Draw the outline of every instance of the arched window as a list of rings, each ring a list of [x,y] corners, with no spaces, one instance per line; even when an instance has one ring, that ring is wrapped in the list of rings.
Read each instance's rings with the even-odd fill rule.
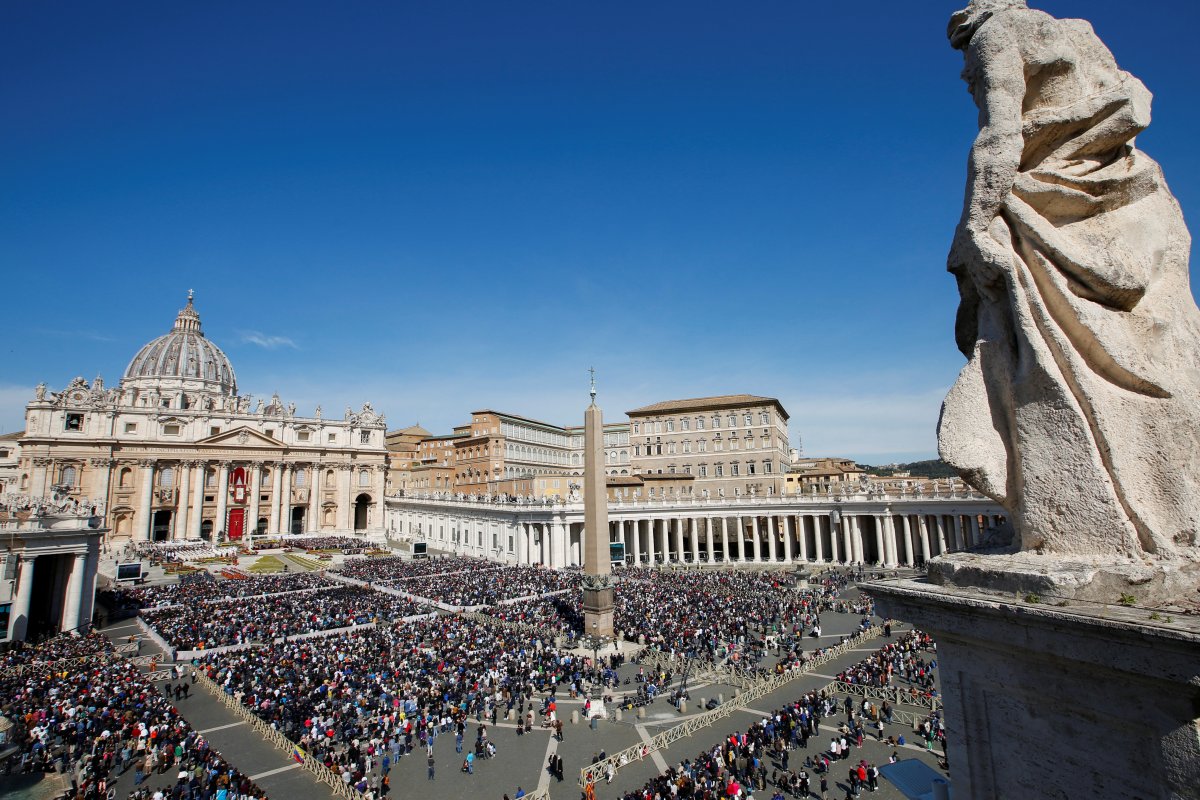
[[[118,481],[118,486],[121,488],[127,488],[131,485],[132,475],[132,470],[127,467],[120,469]]]
[[[294,486],[301,487],[306,485],[307,477],[306,470],[302,469],[297,469],[294,474]]]
[[[76,486],[77,471],[75,467],[69,465],[62,468],[60,476],[60,484],[66,486]]]
[[[174,482],[174,469],[170,467],[166,467],[159,472],[159,484],[161,487],[168,488],[173,486]]]
[[[325,483],[326,487],[329,488],[335,487],[336,481],[335,474],[333,470],[329,470],[326,472]]]

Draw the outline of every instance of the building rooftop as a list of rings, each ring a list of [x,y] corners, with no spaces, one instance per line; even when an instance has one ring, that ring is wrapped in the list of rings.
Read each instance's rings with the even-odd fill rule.
[[[709,410],[736,408],[750,405],[773,404],[786,420],[789,416],[779,400],[775,398],[745,394],[731,394],[718,396],[664,401],[628,411],[627,416],[639,416],[684,411]]]

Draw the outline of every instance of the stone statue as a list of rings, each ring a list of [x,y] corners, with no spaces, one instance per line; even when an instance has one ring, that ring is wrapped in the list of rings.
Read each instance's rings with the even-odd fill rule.
[[[318,404],[315,409],[315,413],[314,415],[316,419],[320,419],[322,416],[322,407]]]
[[[950,20],[949,40],[966,55],[963,76],[979,110],[980,132],[971,149],[965,205],[947,263],[961,291],[955,339],[969,361],[944,402],[938,431],[940,453],[972,485],[1010,511],[1016,550],[1131,565],[1152,560],[1190,566],[1200,561],[1200,403],[1200,316],[1188,287],[1189,233],[1157,163],[1136,148],[1133,140],[1149,123],[1151,95],[1139,80],[1122,70],[1086,21],[1056,19],[1017,0],[977,0]]]
[[[45,400],[46,396],[47,388],[46,383],[42,382],[35,387],[35,398],[40,401]]]

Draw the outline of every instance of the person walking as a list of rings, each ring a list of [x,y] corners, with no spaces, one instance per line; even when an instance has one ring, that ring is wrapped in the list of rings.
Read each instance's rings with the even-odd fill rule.
[[[435,759],[431,749],[427,756],[427,780],[435,780]],[[386,771],[385,773],[384,772],[386,778]]]

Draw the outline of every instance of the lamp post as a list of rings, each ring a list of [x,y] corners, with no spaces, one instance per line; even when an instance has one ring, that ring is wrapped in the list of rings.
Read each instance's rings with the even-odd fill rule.
[[[598,651],[601,642],[598,632],[598,622],[592,621],[592,631],[593,669],[597,677],[593,681],[593,685],[598,682],[599,675],[598,656]]]

